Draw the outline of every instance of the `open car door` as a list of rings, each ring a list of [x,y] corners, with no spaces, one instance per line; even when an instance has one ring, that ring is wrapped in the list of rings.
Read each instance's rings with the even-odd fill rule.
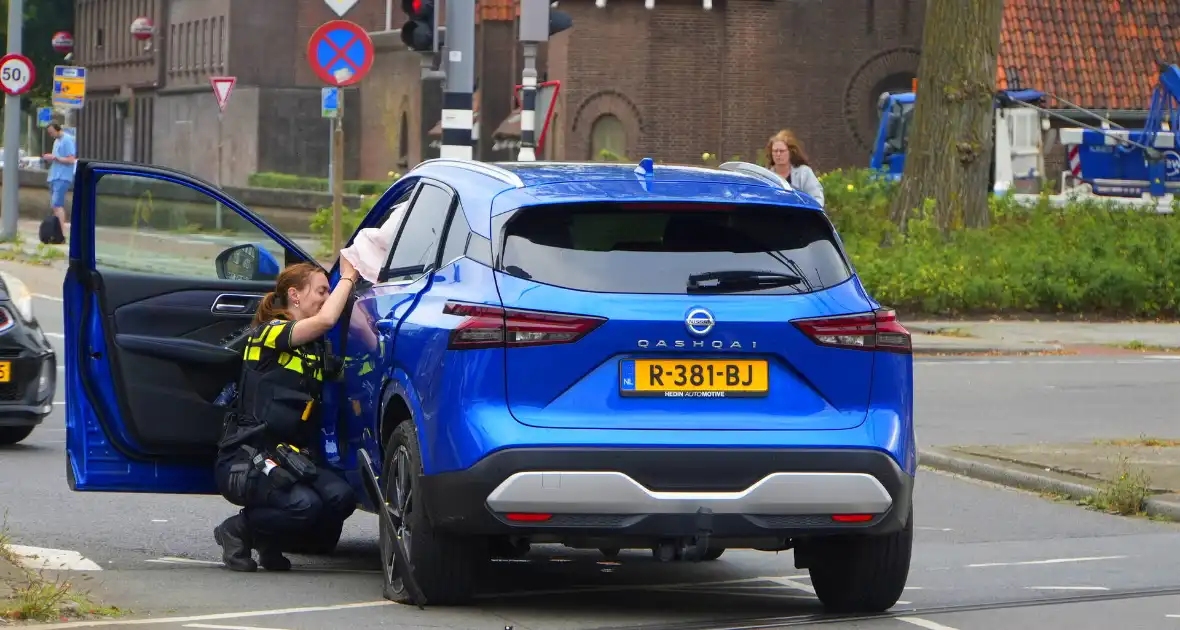
[[[214,404],[226,385],[238,379],[242,348],[256,307],[285,265],[314,259],[297,239],[289,238],[213,186],[178,171],[148,165],[80,160],[76,170],[68,272],[64,284],[67,473],[71,489],[83,491],[131,491],[165,493],[217,493],[211,470],[226,408]]]

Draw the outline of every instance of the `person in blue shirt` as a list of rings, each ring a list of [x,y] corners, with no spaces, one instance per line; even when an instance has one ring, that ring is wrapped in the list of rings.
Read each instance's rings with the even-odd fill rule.
[[[59,123],[53,122],[48,127],[48,133],[54,140],[52,152],[44,154],[43,158],[50,164],[47,178],[52,211],[60,223],[63,234],[68,234],[68,225],[64,208],[66,194],[72,184],[76,168],[76,143],[74,138],[71,134],[65,133]]]

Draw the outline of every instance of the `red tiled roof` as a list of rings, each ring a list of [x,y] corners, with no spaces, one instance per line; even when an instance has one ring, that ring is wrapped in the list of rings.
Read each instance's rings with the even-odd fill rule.
[[[1066,99],[1082,107],[1098,109],[1147,109],[1159,75],[1157,60],[1180,65],[1180,0],[1005,0],[998,68],[998,88],[1003,89],[1020,88],[1040,90]],[[1059,106],[1048,98],[1050,107]]]

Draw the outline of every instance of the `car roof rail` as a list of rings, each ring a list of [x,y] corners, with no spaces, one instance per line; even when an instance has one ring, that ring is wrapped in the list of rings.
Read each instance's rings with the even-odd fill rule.
[[[775,186],[780,186],[788,190],[794,190],[786,179],[774,172],[757,164],[741,161],[731,161],[723,163],[718,166],[719,169],[733,172],[737,172],[759,178]]]
[[[525,187],[523,180],[513,172],[499,166],[480,161],[455,158],[434,158],[419,163],[413,170],[427,164],[448,164],[471,171],[481,173],[497,179],[518,188]]]

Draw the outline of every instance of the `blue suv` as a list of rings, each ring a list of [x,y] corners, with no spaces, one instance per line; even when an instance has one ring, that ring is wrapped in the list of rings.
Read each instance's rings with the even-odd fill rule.
[[[379,514],[386,597],[400,601],[457,605],[469,601],[489,558],[524,554],[531,544],[555,543],[615,555],[622,549],[649,549],[659,561],[718,559],[725,549],[793,550],[796,567],[809,569],[816,595],[831,611],[880,612],[896,604],[908,577],[913,531],[911,496],[916,472],[910,334],[862,286],[829,219],[816,203],[761,166],[736,162],[710,168],[602,163],[488,163],[438,158],[416,166],[379,198],[359,228],[382,228],[395,239],[375,283],[362,283],[329,340],[342,374],[326,386],[318,456],[357,487],[362,509]],[[269,223],[209,183],[167,168],[80,160],[76,175],[69,271],[65,281],[68,482],[73,490],[215,494],[211,465],[224,411],[217,396],[236,376],[249,318],[283,264],[315,259],[297,239],[280,233],[281,212],[271,211]],[[308,552],[331,552],[340,532],[306,543]],[[184,219],[220,228],[196,232],[168,228]]]

